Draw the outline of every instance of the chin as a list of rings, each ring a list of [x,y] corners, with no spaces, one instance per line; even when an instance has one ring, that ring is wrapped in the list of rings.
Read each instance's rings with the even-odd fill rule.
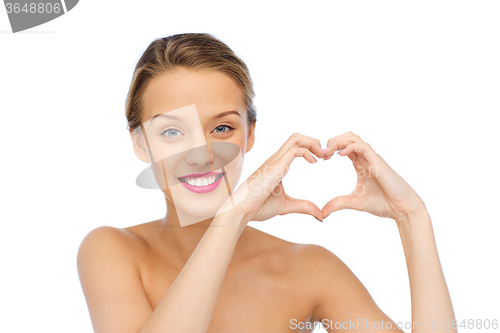
[[[171,195],[181,226],[199,222],[214,217],[221,206],[228,196],[227,188],[224,182],[216,190],[208,193],[193,193],[180,184],[174,186],[170,188]]]

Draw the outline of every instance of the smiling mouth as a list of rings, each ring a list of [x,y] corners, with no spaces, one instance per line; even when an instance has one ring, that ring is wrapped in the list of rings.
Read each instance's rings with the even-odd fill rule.
[[[210,185],[218,181],[223,175],[223,173],[219,173],[217,174],[211,173],[213,174],[202,176],[191,176],[179,177],[178,180],[186,184],[197,187],[202,187]]]

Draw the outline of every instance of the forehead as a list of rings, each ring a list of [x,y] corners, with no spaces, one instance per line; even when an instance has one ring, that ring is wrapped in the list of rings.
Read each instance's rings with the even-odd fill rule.
[[[163,113],[190,105],[195,104],[201,118],[209,118],[213,115],[226,110],[236,110],[243,116],[245,113],[244,101],[242,93],[239,88],[230,77],[223,73],[210,70],[193,70],[180,68],[173,71],[154,78],[149,83],[143,96],[143,122],[150,120],[156,114]]]

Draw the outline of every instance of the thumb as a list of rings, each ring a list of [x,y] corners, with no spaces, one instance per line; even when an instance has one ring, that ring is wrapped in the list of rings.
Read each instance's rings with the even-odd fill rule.
[[[311,215],[315,217],[318,220],[322,222],[323,218],[323,214],[321,210],[313,203],[307,200],[302,200],[293,198],[287,195],[287,198],[284,209],[280,215],[283,215],[291,213],[299,213]]]
[[[322,210],[324,218],[328,217],[331,213],[339,210],[346,209],[351,209],[360,210],[360,208],[356,204],[352,195],[346,195],[344,196],[340,196],[336,197],[328,202],[323,208]]]

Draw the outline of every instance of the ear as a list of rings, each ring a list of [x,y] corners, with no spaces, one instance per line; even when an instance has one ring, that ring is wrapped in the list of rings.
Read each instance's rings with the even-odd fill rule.
[[[249,127],[247,137],[247,143],[246,152],[250,151],[254,144],[255,140],[255,133],[256,121]]]
[[[134,151],[137,157],[142,161],[147,162],[145,163],[150,163],[149,157],[147,151],[147,147],[142,130],[140,127],[133,130],[130,134],[132,140]]]

